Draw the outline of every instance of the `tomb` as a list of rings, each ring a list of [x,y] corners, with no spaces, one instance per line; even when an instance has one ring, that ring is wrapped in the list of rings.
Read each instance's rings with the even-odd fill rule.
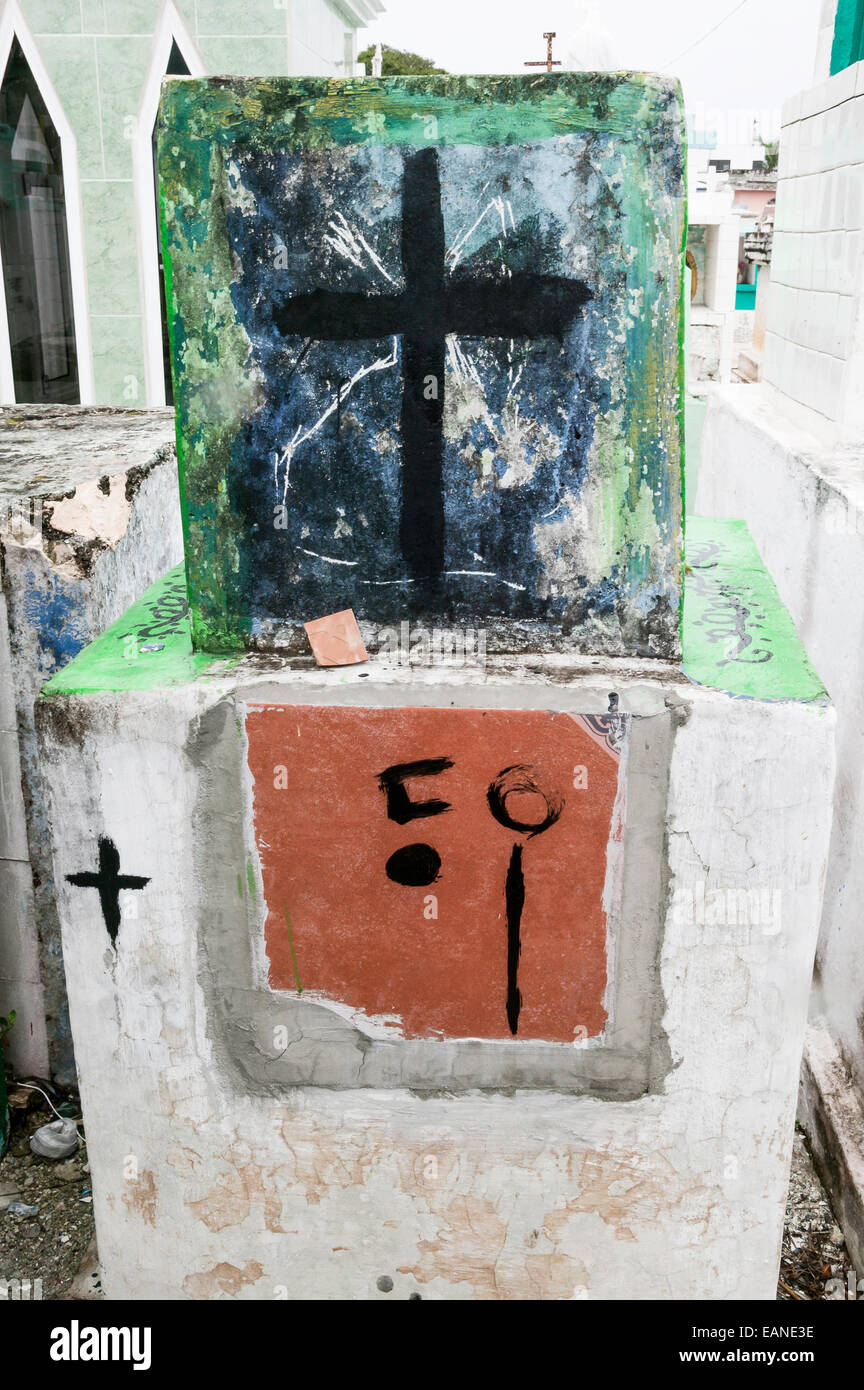
[[[186,558],[47,685],[37,705],[104,1284],[110,1298],[773,1298],[807,1001],[830,825],[834,712],[742,522],[694,519],[682,540],[681,333],[684,216],[680,96],[671,81],[646,75],[562,73],[528,77],[174,82],[165,87],[160,148]],[[316,665],[303,625],[354,611],[368,659]]]
[[[18,1020],[7,1041],[8,1055],[20,1074],[51,1075],[66,1085],[75,1085],[76,1076],[68,1016],[60,934],[51,869],[51,849],[36,743],[34,703],[41,684],[93,639],[183,555],[171,414],[165,410],[144,412],[57,405],[20,405],[0,409],[0,576],[0,944],[0,1015],[15,1009]]]
[[[825,8],[814,84],[784,104],[762,377],[757,386],[741,391],[724,387],[711,398],[704,428],[697,509],[745,518],[799,630],[836,700],[839,756],[833,832],[802,1079],[802,1121],[856,1269],[864,1269],[864,959],[861,949],[861,908],[864,874],[858,831],[864,811],[864,785],[861,778],[862,680],[859,574],[864,570],[864,393],[864,65],[851,42],[853,5]]]

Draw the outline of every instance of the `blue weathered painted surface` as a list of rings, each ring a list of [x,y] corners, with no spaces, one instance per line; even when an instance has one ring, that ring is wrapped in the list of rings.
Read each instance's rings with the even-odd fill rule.
[[[433,624],[486,625],[493,647],[519,649],[558,640],[576,650],[671,657],[678,654],[681,577],[680,300],[684,215],[680,109],[676,89],[653,78],[566,74],[560,77],[506,80],[513,102],[496,100],[504,79],[437,79],[407,100],[398,79],[373,84],[251,83],[185,84],[170,92],[161,149],[167,250],[172,266],[176,399],[187,508],[187,548],[196,642],[219,649],[231,634],[254,645],[290,645],[301,622],[348,607],[370,624],[417,616]],[[351,140],[361,117],[372,138]]]

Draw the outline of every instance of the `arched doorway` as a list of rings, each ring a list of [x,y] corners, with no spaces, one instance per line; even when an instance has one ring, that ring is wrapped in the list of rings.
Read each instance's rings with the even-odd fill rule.
[[[0,89],[0,246],[15,402],[24,403],[78,403],[79,381],[60,136],[52,120],[19,41],[13,37]]]

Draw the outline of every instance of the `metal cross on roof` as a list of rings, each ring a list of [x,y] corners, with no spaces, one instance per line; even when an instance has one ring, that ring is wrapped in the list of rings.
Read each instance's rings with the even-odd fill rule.
[[[547,41],[547,56],[545,60],[526,61],[524,65],[529,66],[537,66],[546,67],[547,71],[551,72],[553,67],[561,65],[561,60],[554,60],[552,56],[552,43],[557,34],[554,32],[545,32],[543,36]]]

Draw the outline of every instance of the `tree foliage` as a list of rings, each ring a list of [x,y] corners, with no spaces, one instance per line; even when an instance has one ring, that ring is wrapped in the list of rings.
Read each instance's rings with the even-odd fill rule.
[[[432,61],[412,52],[400,50],[382,45],[382,76],[396,76],[420,74],[442,74],[447,71],[435,65]],[[371,45],[358,54],[358,62],[366,63],[367,73],[371,73],[372,63],[375,52],[375,46]]]
[[[762,143],[765,159],[766,171],[772,171],[777,169],[779,154],[779,141],[773,141],[767,142],[763,140]]]

